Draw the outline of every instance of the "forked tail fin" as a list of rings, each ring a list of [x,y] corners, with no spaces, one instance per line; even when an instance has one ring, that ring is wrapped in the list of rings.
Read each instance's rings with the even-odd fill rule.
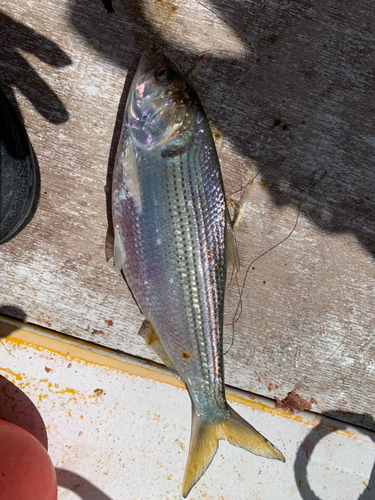
[[[281,452],[256,430],[228,405],[222,419],[211,422],[204,420],[197,415],[193,404],[192,426],[189,451],[183,483],[182,492],[183,497],[186,498],[190,491],[207,469],[215,456],[218,446],[219,439],[225,439],[230,443],[260,456],[280,460],[285,462],[285,458]]]

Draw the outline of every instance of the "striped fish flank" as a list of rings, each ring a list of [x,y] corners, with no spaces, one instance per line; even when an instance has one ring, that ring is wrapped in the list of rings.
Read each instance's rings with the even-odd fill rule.
[[[225,282],[228,256],[235,265],[239,266],[234,236],[226,205],[222,177],[214,142],[207,118],[197,95],[187,78],[177,66],[163,54],[159,52],[153,55],[143,54],[130,89],[115,164],[112,195],[115,236],[114,258],[116,269],[123,272],[137,304],[146,318],[140,333],[165,364],[173,370],[185,383],[192,401],[192,426],[190,446],[182,493],[185,498],[212,461],[221,438],[258,455],[284,461],[282,454],[227,404],[225,397],[222,343]]]

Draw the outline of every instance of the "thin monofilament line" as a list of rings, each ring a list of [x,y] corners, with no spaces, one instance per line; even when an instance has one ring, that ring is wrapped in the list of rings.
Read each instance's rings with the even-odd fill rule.
[[[239,291],[239,301],[231,324],[224,324],[224,326],[232,326],[232,338],[230,346],[224,353],[224,355],[228,353],[232,347],[234,342],[234,327],[240,318],[242,313],[242,298],[247,277],[250,267],[258,260],[284,242],[291,236],[297,227],[301,206],[301,201],[298,205],[298,209],[297,216],[294,227],[290,233],[282,240],[261,254],[248,265],[242,287],[242,291],[239,287],[236,274],[236,279]],[[307,191],[321,182],[324,177],[329,173],[324,167],[312,172],[313,177],[309,186],[304,190]],[[330,248],[328,244],[318,230],[317,230],[327,247],[332,256],[335,265],[336,271],[339,277],[341,288],[341,292],[346,302],[345,296],[340,274],[339,275],[337,264]],[[246,184],[245,188],[252,184],[261,171],[259,169],[254,177]],[[308,213],[305,211],[307,216],[316,229],[317,229],[315,224]],[[241,191],[241,188],[230,194],[232,195]],[[272,167],[268,167],[263,175]],[[317,173],[320,173],[319,177],[316,180]],[[350,327],[350,322],[348,317],[348,322]],[[327,359],[333,355],[333,352]]]
[[[230,287],[233,280],[233,276],[235,275],[235,268],[236,267],[232,266],[232,271],[230,279],[229,284],[227,284],[225,290],[227,291]],[[226,324],[225,326],[227,326]],[[237,273],[236,274],[237,276]]]
[[[231,324],[232,326],[232,336],[231,343],[229,347],[223,354],[225,355],[229,352],[233,345],[234,341],[234,328],[236,324],[240,318],[242,311],[242,298],[248,274],[253,264],[266,255],[282,244],[290,238],[296,229],[298,223],[300,212],[300,204],[298,204],[298,208],[296,220],[293,228],[286,237],[271,247],[256,258],[248,265],[243,282],[242,287],[238,286],[239,294],[239,301]],[[237,275],[236,276],[237,283],[238,285]],[[230,326],[228,324],[223,326]]]

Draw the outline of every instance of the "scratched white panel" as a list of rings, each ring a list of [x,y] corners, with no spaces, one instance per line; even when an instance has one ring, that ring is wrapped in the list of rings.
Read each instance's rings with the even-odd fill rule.
[[[59,486],[59,500],[118,500],[179,499],[190,434],[190,403],[186,390],[151,379],[132,375],[110,367],[110,357],[107,366],[63,355],[47,349],[5,339],[0,346],[0,375],[6,379],[0,378],[0,411],[7,412],[7,419],[31,426],[31,420],[39,422],[33,432],[43,440],[43,421],[47,432],[49,452],[56,468]],[[375,473],[372,469],[375,457],[375,435],[339,422],[305,413],[287,417],[282,412],[270,411],[271,402],[263,399],[264,406],[257,410],[250,406],[232,403],[238,411],[282,450],[286,458],[285,464],[256,457],[225,442],[221,442],[217,455],[203,478],[191,492],[189,499],[232,500],[266,499],[273,500],[357,499],[364,492],[362,499],[370,499],[375,487]],[[11,387],[7,380],[22,390],[9,402]],[[25,420],[25,408],[30,418]],[[247,399],[253,396],[241,393]],[[9,404],[13,405],[13,410],[9,412]]]

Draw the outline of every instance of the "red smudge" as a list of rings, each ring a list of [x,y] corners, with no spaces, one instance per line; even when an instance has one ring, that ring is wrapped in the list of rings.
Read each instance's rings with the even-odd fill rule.
[[[286,398],[282,400],[276,399],[275,408],[280,409],[294,413],[295,409],[297,411],[311,410],[313,403],[317,404],[316,400],[312,398],[308,401],[299,395],[293,390],[287,394]]]
[[[203,61],[205,57],[205,55],[201,55],[199,58],[200,61]]]
[[[48,373],[53,372],[53,369],[50,368],[46,366],[45,369],[46,372]]]
[[[67,368],[71,368],[72,367],[72,363],[69,363],[67,367]]]
[[[106,322],[107,326],[112,327],[113,325],[113,321],[111,320],[105,320],[105,324]]]

